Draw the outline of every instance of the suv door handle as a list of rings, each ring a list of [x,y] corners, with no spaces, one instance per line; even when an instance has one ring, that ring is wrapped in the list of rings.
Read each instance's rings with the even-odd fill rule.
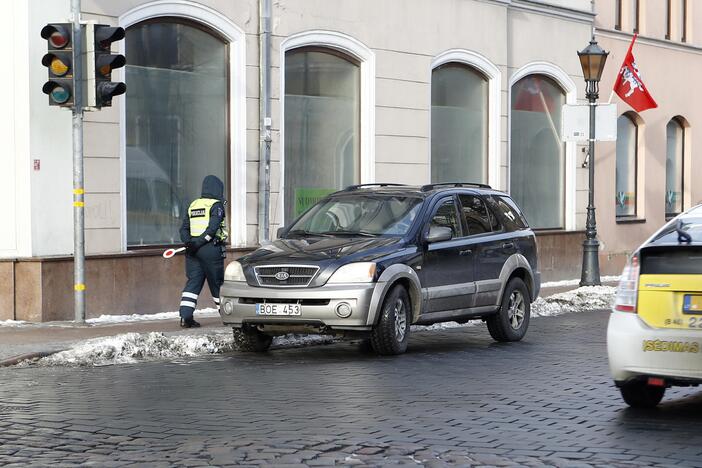
[[[502,244],[503,249],[513,249],[515,246],[513,242],[507,242]]]
[[[462,256],[470,255],[472,253],[472,249],[467,249],[459,251],[459,255]]]

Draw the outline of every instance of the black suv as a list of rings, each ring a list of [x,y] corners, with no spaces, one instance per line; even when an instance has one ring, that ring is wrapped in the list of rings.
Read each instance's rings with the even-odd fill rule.
[[[411,323],[424,325],[448,321],[464,322],[476,319],[486,320],[491,336],[498,341],[518,341],[525,335],[529,323],[531,302],[538,296],[540,285],[535,236],[515,202],[506,194],[482,184],[451,183],[414,186],[391,184],[368,184],[352,186],[324,198],[279,232],[279,239],[227,265],[222,289],[220,314],[225,324],[234,327],[234,340],[240,350],[263,351],[269,348],[273,335],[294,332],[344,335],[359,332],[369,335],[372,347],[380,354],[398,354],[406,351]]]

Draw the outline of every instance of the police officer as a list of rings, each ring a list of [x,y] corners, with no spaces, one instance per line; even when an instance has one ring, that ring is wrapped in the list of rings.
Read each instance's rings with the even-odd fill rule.
[[[201,197],[191,203],[188,210],[188,216],[184,218],[180,233],[180,237],[186,247],[186,271],[187,281],[181,297],[180,310],[181,326],[185,328],[200,327],[199,323],[194,320],[193,316],[198,297],[206,279],[215,303],[219,308],[219,292],[224,278],[224,261],[225,253],[224,242],[228,236],[224,220],[225,215],[223,198],[224,184],[219,178],[213,175],[208,175],[203,180]]]

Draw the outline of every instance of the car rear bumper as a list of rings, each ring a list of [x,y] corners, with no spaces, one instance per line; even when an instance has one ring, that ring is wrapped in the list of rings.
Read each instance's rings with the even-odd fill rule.
[[[633,379],[647,376],[662,377],[689,383],[702,382],[702,330],[670,329],[652,328],[642,321],[636,313],[614,311],[610,317],[607,334],[607,346],[610,369],[615,382],[619,383]]]
[[[328,285],[318,288],[270,288],[252,287],[245,283],[225,281],[220,291],[221,302],[220,313],[224,324],[237,327],[247,324],[258,324],[293,329],[297,326],[307,326],[320,329],[329,328],[337,330],[370,330],[369,315],[373,294],[377,283],[347,284],[332,286]],[[256,315],[256,303],[299,303],[301,307],[301,316],[284,316]],[[337,307],[344,302],[351,307],[351,315],[345,318],[337,315]]]

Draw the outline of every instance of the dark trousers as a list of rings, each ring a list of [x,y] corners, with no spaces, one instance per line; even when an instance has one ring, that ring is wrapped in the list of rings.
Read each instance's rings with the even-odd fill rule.
[[[215,303],[219,309],[219,291],[224,279],[224,259],[223,250],[220,245],[216,245],[211,242],[201,247],[194,255],[186,255],[186,271],[187,281],[181,297],[180,308],[180,317],[184,319],[189,319],[193,318],[193,314],[196,306],[198,297],[206,279]]]

